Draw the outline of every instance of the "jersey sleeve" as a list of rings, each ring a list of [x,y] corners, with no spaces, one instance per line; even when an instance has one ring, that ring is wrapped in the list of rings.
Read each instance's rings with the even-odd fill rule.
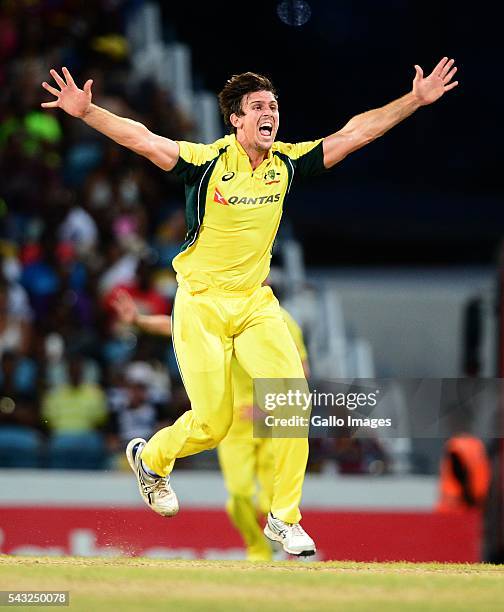
[[[305,362],[308,356],[306,347],[304,342],[302,330],[298,324],[288,312],[283,308],[281,308],[283,318],[286,323],[290,333],[294,341],[300,355],[301,361]]]
[[[323,161],[323,139],[318,140],[298,143],[293,144],[279,143],[279,148],[280,152],[287,156],[292,163],[294,168],[295,175],[301,178],[306,178],[319,175],[326,170]]]
[[[218,151],[214,145],[186,142],[188,141],[177,141],[179,146],[179,158],[175,166],[172,171],[175,175],[179,176],[186,184],[194,184],[201,178],[211,161],[218,156]]]

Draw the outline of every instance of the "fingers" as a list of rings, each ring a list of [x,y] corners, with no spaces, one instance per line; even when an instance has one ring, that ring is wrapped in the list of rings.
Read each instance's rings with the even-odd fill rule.
[[[458,85],[458,81],[454,81],[454,82],[449,84],[444,87],[445,92],[450,90],[457,86]]]
[[[41,103],[41,107],[46,108],[57,108],[59,103],[59,100],[58,100],[51,102]]]
[[[130,293],[123,289],[119,289],[116,294],[116,300],[119,300],[123,302],[129,302],[133,303],[133,299],[130,294]]]
[[[66,80],[67,85],[75,85],[75,83],[70,73],[66,67],[64,67],[63,66],[62,71]]]
[[[457,71],[457,67],[455,67],[443,78],[443,82],[445,85],[449,83]]]
[[[87,93],[90,93],[92,84],[93,84],[93,80],[91,79],[89,79],[84,85],[84,86],[83,90]]]
[[[55,88],[51,86],[46,82],[42,82],[42,87],[52,94],[58,98],[61,92]]]
[[[61,88],[65,87],[66,85],[65,81],[63,80],[55,69],[51,69],[50,72],[56,82],[60,87]]]
[[[116,311],[121,312],[123,311],[124,301],[118,296],[117,296],[112,300],[111,304]]]
[[[416,75],[415,79],[416,78],[420,79],[423,78],[423,72],[422,68],[418,65],[415,65]]]
[[[436,66],[432,72],[434,74],[439,76],[445,65],[448,61],[448,57],[443,57],[440,61]]]
[[[135,307],[134,301],[131,296],[126,290],[120,289],[115,296],[113,303],[114,306],[117,310],[122,312],[123,314],[129,310],[133,310]]]
[[[124,303],[124,294],[122,294],[118,292],[114,297],[113,301],[112,302],[113,305],[116,306],[121,304]]]
[[[454,59],[450,59],[444,66],[439,75],[443,80],[453,65],[455,60]]]

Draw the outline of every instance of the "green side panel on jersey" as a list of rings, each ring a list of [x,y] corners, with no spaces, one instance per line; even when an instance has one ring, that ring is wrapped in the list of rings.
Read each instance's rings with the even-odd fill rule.
[[[179,252],[183,252],[193,240],[195,235],[199,228],[197,205],[197,188],[192,185],[186,185],[185,190],[186,208],[185,215],[187,231],[184,243],[182,245]]]
[[[180,252],[184,251],[195,241],[204,217],[208,185],[212,173],[209,170],[197,184],[186,184],[185,190],[186,208],[185,214],[187,231],[185,240],[181,247]],[[214,164],[215,160],[204,165],[204,169],[207,170],[210,164]]]
[[[318,175],[325,171],[322,140],[318,145],[305,154],[299,157],[296,161],[296,169],[301,177],[309,177]]]
[[[197,166],[187,161],[180,156],[179,157],[176,164],[172,170],[172,173],[179,177],[183,179],[186,184],[190,185],[197,181],[200,172],[203,166]]]

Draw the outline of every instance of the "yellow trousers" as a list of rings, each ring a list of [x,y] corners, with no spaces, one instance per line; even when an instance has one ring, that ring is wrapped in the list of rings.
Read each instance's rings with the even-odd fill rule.
[[[278,302],[269,287],[260,287],[249,293],[232,294],[211,289],[201,293],[191,294],[183,288],[178,289],[174,307],[172,329],[175,351],[183,380],[192,408],[181,416],[172,426],[160,430],[148,441],[142,453],[142,459],[149,468],[164,476],[171,472],[176,458],[187,456],[215,447],[225,438],[233,419],[233,393],[231,375],[231,361],[233,354],[250,378],[304,379],[302,364],[297,349],[281,313]],[[301,517],[299,506],[308,455],[308,438],[279,438],[270,440],[274,464],[274,479],[271,512],[285,522],[297,523]]]

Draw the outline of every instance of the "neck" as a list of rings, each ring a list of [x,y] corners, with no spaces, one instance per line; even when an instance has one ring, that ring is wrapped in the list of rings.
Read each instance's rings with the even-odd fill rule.
[[[255,148],[253,144],[244,139],[243,134],[237,132],[236,137],[237,140],[243,148],[249,158],[253,171],[264,161],[268,155],[268,151],[264,150],[259,150]]]

